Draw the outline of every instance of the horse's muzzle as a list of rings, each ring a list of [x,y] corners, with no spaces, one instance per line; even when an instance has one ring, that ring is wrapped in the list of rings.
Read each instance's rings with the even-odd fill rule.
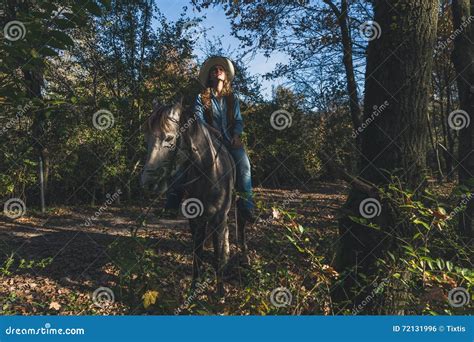
[[[164,170],[151,170],[149,169],[142,172],[140,180],[140,184],[144,192],[150,192],[162,194],[166,191],[166,179]]]

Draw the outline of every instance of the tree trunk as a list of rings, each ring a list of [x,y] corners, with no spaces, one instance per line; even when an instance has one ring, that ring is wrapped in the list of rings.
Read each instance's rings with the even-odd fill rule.
[[[436,143],[436,130],[434,126],[432,131],[432,121],[429,113],[427,113],[428,127],[430,140],[433,151],[434,156],[437,167],[438,175],[437,180],[440,184],[442,182],[444,177],[442,169],[440,157],[439,153],[439,149]]]
[[[343,62],[345,69],[347,85],[347,89],[349,98],[349,104],[352,123],[356,131],[361,124],[361,114],[357,84],[355,77],[353,61],[353,50],[348,21],[348,6],[347,0],[341,0],[341,11],[331,0],[323,0],[332,10],[337,18],[341,33],[341,38],[343,50]]]
[[[467,187],[470,193],[474,193],[474,82],[474,24],[472,23],[474,12],[474,0],[453,0],[453,18],[455,30],[460,33],[455,40],[454,49],[452,57],[457,74],[457,81],[460,103],[460,108],[463,112],[459,115],[464,117],[463,127],[459,131],[458,168],[459,184]],[[474,204],[474,200],[470,200],[465,211],[459,215],[459,222],[458,227],[460,235],[470,241],[473,236]]]
[[[32,127],[32,144],[43,161],[43,167],[44,189],[47,191],[49,181],[50,165],[50,154],[47,146],[45,124],[46,119],[44,110],[35,111]],[[41,89],[44,83],[42,70],[23,70],[24,80],[25,78],[25,84],[28,90],[28,94],[31,99],[38,99],[43,100]]]
[[[446,90],[446,107],[445,109],[441,103],[441,124],[443,132],[444,142],[445,145],[443,147],[446,165],[446,173],[448,181],[453,181],[455,175],[453,168],[453,157],[455,154],[455,143],[453,133],[447,125],[447,119],[452,109],[451,91],[450,84],[453,80],[450,80],[448,76],[446,76],[444,86]]]
[[[389,2],[383,0],[374,2],[375,22],[381,27],[381,37],[369,42],[366,74],[364,120],[372,117],[373,120],[362,133],[362,149],[359,158],[360,178],[378,186],[383,186],[391,182],[391,174],[398,177],[405,187],[417,192],[424,187],[424,181],[428,135],[426,115],[430,92],[433,49],[437,30],[438,2],[434,0],[398,0]],[[396,248],[394,241],[388,235],[355,223],[349,216],[362,217],[359,208],[362,201],[371,196],[359,188],[353,187],[343,209],[347,214],[339,220],[340,243],[337,260],[337,267],[350,273],[335,294],[335,299],[339,301],[348,299],[356,305],[362,300],[364,293],[350,293],[354,282],[362,282],[358,275],[359,271],[369,276],[376,271],[375,260],[389,249]],[[393,230],[399,231],[403,228],[396,225],[396,216],[388,203],[381,202],[380,215],[370,220],[379,225],[387,234]],[[389,102],[375,119],[374,108],[380,108],[385,102]],[[403,309],[403,303],[400,299],[396,304]]]
[[[43,176],[45,193],[47,193],[50,169],[50,154],[47,146],[45,125],[46,120],[45,111],[43,109],[36,111],[33,118],[32,131],[32,144],[37,152],[38,156],[43,160]],[[39,63],[34,69],[22,67],[21,69],[24,77],[25,85],[28,91],[28,97],[32,99],[38,99],[43,101],[42,87],[44,86],[43,68]],[[29,8],[33,5],[28,1],[18,2],[13,0],[10,4],[10,8],[14,8],[18,7],[23,13],[27,13]],[[27,64],[27,61],[24,61],[20,64]]]

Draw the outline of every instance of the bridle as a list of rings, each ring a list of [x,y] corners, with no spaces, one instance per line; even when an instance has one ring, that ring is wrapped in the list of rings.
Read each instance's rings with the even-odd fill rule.
[[[165,164],[161,168],[165,170],[164,178],[168,179],[173,176],[174,176],[173,171],[175,168],[176,159],[177,151],[176,147],[178,142],[177,140],[173,146],[167,147],[173,150],[172,157],[164,161]],[[156,139],[159,136],[155,132],[152,127],[152,119],[155,114],[160,112],[164,106],[160,106],[155,109],[155,113],[149,117],[147,121],[148,129],[148,134],[153,135]],[[171,121],[179,127],[179,121],[167,115],[166,114],[166,119]]]
[[[173,177],[176,173],[176,164],[178,160],[178,151],[181,137],[183,129],[180,121],[170,116],[166,115],[166,119],[172,122],[177,128],[178,133],[176,139],[175,143],[171,146],[166,148],[173,149],[174,152],[171,157],[168,161],[168,170],[171,170],[164,176],[168,178]],[[219,145],[215,154],[213,157],[212,165],[215,164],[224,144],[223,140],[218,137]],[[191,180],[181,184],[182,186],[186,186],[191,184],[195,182],[203,176],[201,174]],[[212,134],[208,131],[208,134],[205,134],[206,139],[210,149],[212,143],[210,135]],[[151,128],[151,120],[148,120],[149,130],[152,134],[156,136],[156,135]]]

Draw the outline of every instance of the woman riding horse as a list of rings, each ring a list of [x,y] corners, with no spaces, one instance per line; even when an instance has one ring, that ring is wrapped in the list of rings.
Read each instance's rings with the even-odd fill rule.
[[[215,56],[207,59],[200,69],[199,80],[205,89],[197,97],[194,110],[198,120],[221,139],[235,161],[237,178],[236,187],[240,198],[237,204],[241,210],[245,220],[251,222],[255,220],[250,161],[242,143],[241,137],[243,130],[243,122],[238,98],[232,89],[231,84],[235,74],[234,67],[231,61],[226,57]],[[166,212],[170,213],[177,212],[183,195],[182,184],[184,180],[184,174],[179,172],[167,194],[167,201],[165,207]]]

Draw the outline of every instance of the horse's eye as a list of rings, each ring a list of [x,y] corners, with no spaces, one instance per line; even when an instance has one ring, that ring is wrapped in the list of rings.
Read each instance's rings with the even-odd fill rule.
[[[164,141],[167,142],[171,142],[174,138],[174,136],[173,135],[170,135],[166,136],[166,137]]]

